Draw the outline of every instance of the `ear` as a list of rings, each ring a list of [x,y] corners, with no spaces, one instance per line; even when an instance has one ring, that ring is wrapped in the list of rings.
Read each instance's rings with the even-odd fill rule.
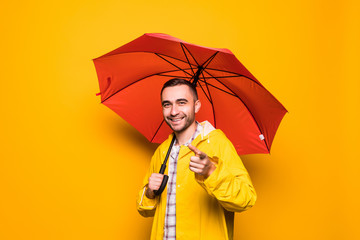
[[[200,110],[201,106],[201,104],[200,100],[196,100],[195,103],[195,113],[196,113]]]

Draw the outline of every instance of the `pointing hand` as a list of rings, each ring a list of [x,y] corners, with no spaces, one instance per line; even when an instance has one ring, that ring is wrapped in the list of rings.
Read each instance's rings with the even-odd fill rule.
[[[195,156],[190,157],[190,163],[189,167],[192,172],[205,176],[206,178],[211,175],[211,174],[216,168],[215,164],[212,162],[210,160],[206,154],[190,144],[188,145],[189,149],[195,153]]]

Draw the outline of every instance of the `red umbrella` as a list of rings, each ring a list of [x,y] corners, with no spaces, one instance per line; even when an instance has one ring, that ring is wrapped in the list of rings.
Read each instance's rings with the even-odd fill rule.
[[[217,128],[221,129],[233,143],[239,155],[257,153],[269,153],[277,129],[283,117],[287,111],[282,105],[239,61],[230,50],[204,47],[186,42],[168,35],[151,33],[144,35],[100,57],[93,59],[99,80],[101,102],[114,111],[144,135],[149,141],[159,143],[165,140],[172,131],[163,120],[160,99],[160,93],[163,83],[174,77],[186,79],[196,84],[202,107],[196,117],[199,122],[207,120]]]

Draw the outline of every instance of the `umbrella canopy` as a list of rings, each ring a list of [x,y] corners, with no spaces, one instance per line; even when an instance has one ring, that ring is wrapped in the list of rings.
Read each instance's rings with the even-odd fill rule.
[[[114,111],[144,135],[149,141],[159,143],[166,139],[171,132],[171,130],[164,121],[161,108],[160,93],[163,84],[171,78],[182,78],[190,81],[196,85],[198,93],[202,106],[195,119],[200,122],[207,120],[217,128],[221,129],[233,143],[239,155],[257,153],[269,153],[277,129],[283,117],[287,111],[282,105],[239,61],[230,50],[204,47],[186,42],[168,35],[151,33],[144,35],[100,57],[93,59],[98,76],[101,98],[101,102]]]

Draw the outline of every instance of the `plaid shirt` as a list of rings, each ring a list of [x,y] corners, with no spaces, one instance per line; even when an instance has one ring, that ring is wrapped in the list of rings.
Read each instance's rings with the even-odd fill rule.
[[[163,239],[166,240],[171,240],[169,239],[176,240],[176,184],[177,164],[177,160],[180,150],[180,146],[176,146],[177,140],[175,140],[174,144],[171,150],[170,158],[169,167],[168,171],[169,179],[167,187],[167,199],[165,219],[164,228],[164,235]],[[203,126],[196,121],[197,126],[196,130],[191,138],[183,145],[187,146],[201,133]]]

